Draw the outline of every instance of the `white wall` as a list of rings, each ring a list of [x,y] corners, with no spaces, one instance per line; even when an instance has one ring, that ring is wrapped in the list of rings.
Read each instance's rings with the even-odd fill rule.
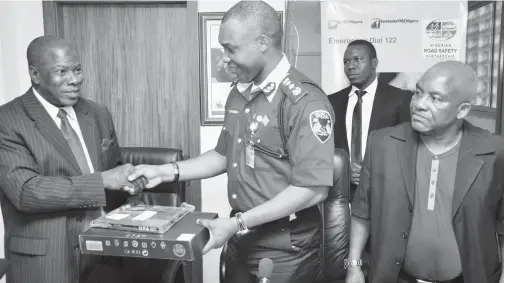
[[[202,211],[213,212],[218,213],[220,217],[228,217],[231,210],[227,197],[227,178],[225,174],[201,181],[202,193]],[[219,282],[219,257],[222,250],[216,249],[203,256],[203,283],[215,283]],[[200,145],[202,153],[214,148],[217,143],[222,126],[200,126],[201,141]],[[198,0],[198,12],[225,12],[239,1],[231,0],[226,1]],[[285,12],[285,0],[266,0],[272,7],[278,11]],[[284,19],[286,18],[284,14]]]
[[[29,43],[36,37],[43,35],[43,25],[42,0],[35,1],[0,1],[0,105],[12,100],[16,97],[22,95],[30,86],[26,57],[26,50]],[[3,219],[0,211],[0,257],[4,258],[4,230]],[[0,283],[4,283],[6,278],[3,278]]]

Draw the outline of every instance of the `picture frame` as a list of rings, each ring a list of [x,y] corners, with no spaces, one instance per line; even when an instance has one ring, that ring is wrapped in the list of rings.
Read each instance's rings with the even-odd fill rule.
[[[219,28],[225,12],[201,12],[199,15],[199,40],[200,92],[200,113],[202,126],[218,126],[223,125],[224,121],[226,101],[231,90],[232,78],[222,61],[222,57],[224,50],[218,42]],[[282,12],[278,12],[283,26]]]

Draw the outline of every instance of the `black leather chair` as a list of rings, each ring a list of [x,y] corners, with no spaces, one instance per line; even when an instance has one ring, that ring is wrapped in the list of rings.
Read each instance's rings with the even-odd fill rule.
[[[184,283],[189,281],[184,278],[191,278],[191,268],[188,264],[178,260],[165,260],[134,258],[124,258],[123,262],[125,267],[125,271],[129,273],[134,283]],[[182,150],[166,148],[136,147],[123,147],[121,150],[121,159],[122,163],[129,163],[133,165],[147,164],[154,165],[159,165],[169,163],[169,162],[183,160]],[[184,182],[178,182],[176,183],[163,183],[154,188],[144,192],[136,198],[142,202],[149,205],[178,206],[185,200],[185,186]],[[126,202],[126,197],[122,197],[121,200],[116,200],[117,204],[111,205],[117,207]],[[132,201],[131,196],[127,201]]]
[[[318,265],[318,274],[316,282],[321,283],[344,283],[346,274],[343,262],[348,256],[350,221],[349,197],[350,193],[350,180],[351,174],[349,156],[344,150],[339,149],[335,149],[334,162],[334,186],[329,190],[327,198],[319,207],[322,217],[322,229],[321,252],[320,262]],[[226,270],[224,259],[224,254],[226,251],[226,244],[221,254],[220,263],[220,282],[223,283],[225,278]]]

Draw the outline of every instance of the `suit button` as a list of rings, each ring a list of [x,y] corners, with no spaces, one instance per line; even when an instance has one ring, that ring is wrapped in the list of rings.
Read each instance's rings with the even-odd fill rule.
[[[237,142],[239,145],[242,141],[242,139],[240,138],[238,138]]]
[[[232,167],[235,168],[237,168],[238,164],[237,163],[233,163]]]
[[[76,250],[80,249],[79,248],[79,245],[74,245],[73,249]]]
[[[411,206],[410,204],[408,209],[411,214],[413,211],[413,209],[412,204]]]
[[[401,263],[401,261],[400,260],[396,260],[395,263],[396,265],[400,265]]]
[[[81,221],[82,223],[83,217],[79,216],[76,218],[76,222],[80,223]]]
[[[407,233],[403,232],[405,233],[402,233],[402,238],[407,239],[408,237]]]
[[[236,199],[237,197],[236,193],[235,195],[234,193],[232,196],[232,199]]]

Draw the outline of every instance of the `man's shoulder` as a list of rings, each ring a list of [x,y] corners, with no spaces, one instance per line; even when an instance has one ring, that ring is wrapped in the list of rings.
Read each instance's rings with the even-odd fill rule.
[[[325,93],[319,85],[295,68],[293,66],[288,73],[281,82],[279,87],[281,90],[294,105],[303,101],[307,102],[316,100],[328,101]]]
[[[406,136],[406,132],[412,130],[412,127],[410,122],[405,122],[394,126],[386,127],[372,131],[370,135],[373,141],[383,141],[388,143],[390,142],[390,138],[402,139]]]
[[[329,100],[333,99],[342,98],[349,96],[349,94],[351,90],[352,86],[348,86],[336,92],[329,95],[327,96],[331,99]]]
[[[504,140],[503,136],[493,133],[487,130],[477,126],[468,121],[465,121],[464,126],[469,132],[470,130],[470,136],[473,136],[474,141],[476,138],[484,140],[483,141],[485,141],[480,143],[478,144],[484,144],[486,139],[487,140],[489,141],[489,146],[490,146],[498,153],[499,153],[503,154],[503,150]]]
[[[25,115],[25,112],[23,111],[22,102],[22,97],[27,94],[18,97],[12,100],[7,103],[0,106],[0,118],[1,116],[0,121],[1,120],[5,121],[7,117],[17,117]]]
[[[94,112],[99,114],[100,115],[108,115],[109,111],[110,112],[107,106],[103,104],[98,103],[92,100],[81,97],[78,99],[80,100],[79,103],[82,103],[86,107]]]

